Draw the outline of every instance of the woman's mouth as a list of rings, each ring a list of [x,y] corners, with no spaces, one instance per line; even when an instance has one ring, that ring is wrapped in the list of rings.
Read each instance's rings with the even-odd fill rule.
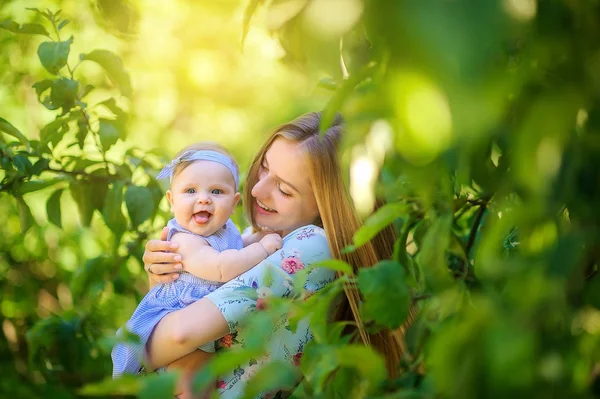
[[[205,211],[201,211],[196,213],[194,213],[192,218],[196,224],[200,224],[200,225],[208,223],[209,220],[212,215],[209,212]]]
[[[259,214],[271,214],[276,213],[276,210],[273,209],[268,207],[263,204],[258,200],[256,200],[256,208]]]

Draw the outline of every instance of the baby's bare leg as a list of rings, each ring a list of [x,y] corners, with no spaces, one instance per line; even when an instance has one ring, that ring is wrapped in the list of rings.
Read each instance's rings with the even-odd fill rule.
[[[180,399],[193,399],[208,398],[214,389],[215,387],[211,386],[204,391],[203,393],[195,395],[192,389],[192,384],[195,373],[203,367],[214,355],[213,353],[208,353],[201,350],[197,350],[169,364],[167,368],[169,370],[177,370],[181,372],[181,376],[176,386],[176,397]]]

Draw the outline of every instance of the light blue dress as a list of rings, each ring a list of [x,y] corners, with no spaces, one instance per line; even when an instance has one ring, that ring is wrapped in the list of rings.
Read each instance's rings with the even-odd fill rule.
[[[115,345],[112,351],[113,369],[113,378],[117,378],[125,373],[134,374],[139,372],[142,367],[144,348],[152,332],[161,319],[167,314],[185,307],[219,288],[223,283],[202,279],[187,272],[182,272],[177,280],[166,284],[159,284],[153,287],[142,300],[125,326],[131,332],[139,336],[140,342],[135,344],[131,343],[122,343]],[[210,236],[203,237],[212,248],[220,252],[229,249],[243,249],[242,239],[238,230],[230,219],[224,227]],[[169,229],[167,239],[171,240],[172,236],[177,232],[193,234],[179,225],[173,218],[167,225]],[[199,347],[205,352],[215,352],[214,341]],[[117,337],[122,337],[124,332],[122,327],[117,333]]]
[[[229,325],[230,333],[219,340],[217,346],[221,348],[243,349],[249,337],[244,334],[244,330],[237,330],[240,324],[263,306],[268,296],[285,297],[293,295],[292,278],[295,273],[314,263],[332,258],[324,230],[318,226],[308,225],[291,232],[283,240],[283,247],[253,268],[225,284],[206,296],[219,308]],[[252,359],[244,364],[240,364],[229,374],[218,379],[218,392],[221,399],[237,398],[241,397],[249,381],[264,364],[274,361],[285,361],[297,366],[302,356],[305,345],[313,339],[307,320],[300,322],[294,332],[289,326],[285,317],[279,322],[273,325],[265,355],[258,359]],[[335,279],[335,272],[330,269],[315,268],[309,273],[305,286],[305,292],[316,292]],[[289,396],[289,391],[262,392],[258,398],[280,398]]]

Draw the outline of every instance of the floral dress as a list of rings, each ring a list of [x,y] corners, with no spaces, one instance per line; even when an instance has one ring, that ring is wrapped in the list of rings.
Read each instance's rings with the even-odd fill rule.
[[[222,348],[244,347],[245,339],[243,332],[238,332],[238,326],[249,315],[265,306],[265,302],[268,296],[285,297],[292,294],[292,275],[310,265],[331,258],[328,243],[323,229],[313,225],[307,225],[292,232],[283,238],[283,247],[252,269],[232,280],[206,296],[219,308],[229,325],[230,333],[218,341]],[[258,360],[251,360],[246,364],[241,364],[231,373],[220,378],[218,382],[220,398],[236,398],[241,397],[248,382],[265,361],[287,361],[298,366],[305,345],[313,338],[307,322],[300,322],[294,333],[287,327],[287,320],[275,325],[267,343],[268,347],[266,356]],[[315,268],[309,273],[305,288],[308,292],[317,291],[332,281],[336,272],[323,268]],[[286,397],[289,393],[282,392],[270,392],[261,394],[260,398]]]

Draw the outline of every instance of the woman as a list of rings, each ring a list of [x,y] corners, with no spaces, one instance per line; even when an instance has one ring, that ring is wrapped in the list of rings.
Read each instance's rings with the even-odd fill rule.
[[[258,301],[246,297],[241,300],[244,305],[234,306],[239,300],[239,286],[250,287],[259,284],[265,274],[271,275],[275,266],[277,279],[269,288],[276,296],[285,296],[286,275],[296,271],[286,262],[293,250],[297,256],[296,267],[332,257],[346,261],[355,269],[374,265],[381,259],[391,257],[394,239],[393,230],[387,229],[371,242],[348,254],[342,254],[341,250],[352,242],[352,236],[361,224],[347,193],[338,161],[337,149],[342,131],[341,118],[337,117],[332,126],[324,134],[319,133],[321,113],[309,113],[277,128],[259,151],[249,170],[244,198],[245,210],[256,232],[264,229],[280,232],[284,238],[283,248],[234,281],[226,284],[210,295],[183,309],[170,314],[159,323],[147,345],[148,359],[152,367],[161,367],[193,352],[198,346],[236,332],[236,327],[248,314],[247,309],[258,306]],[[386,332],[370,335],[364,330],[358,313],[359,293],[351,287],[345,287],[345,295],[335,315],[337,320],[354,320],[359,329],[359,336],[363,343],[374,346],[385,358],[390,377],[396,375],[401,356],[402,337],[400,332]],[[167,242],[154,240],[148,242],[144,256],[146,270],[152,265],[151,283],[170,282],[180,259]],[[270,346],[277,347],[284,345],[301,347],[310,337],[307,325],[298,328],[295,334],[284,328],[276,329],[270,337]],[[221,397],[238,397],[244,388],[245,379],[240,377],[242,371],[219,382]],[[326,282],[334,278],[330,270],[320,270],[317,276],[309,275],[308,289],[318,290]],[[270,359],[286,360],[293,349],[270,354]],[[193,368],[193,354],[179,360]]]

